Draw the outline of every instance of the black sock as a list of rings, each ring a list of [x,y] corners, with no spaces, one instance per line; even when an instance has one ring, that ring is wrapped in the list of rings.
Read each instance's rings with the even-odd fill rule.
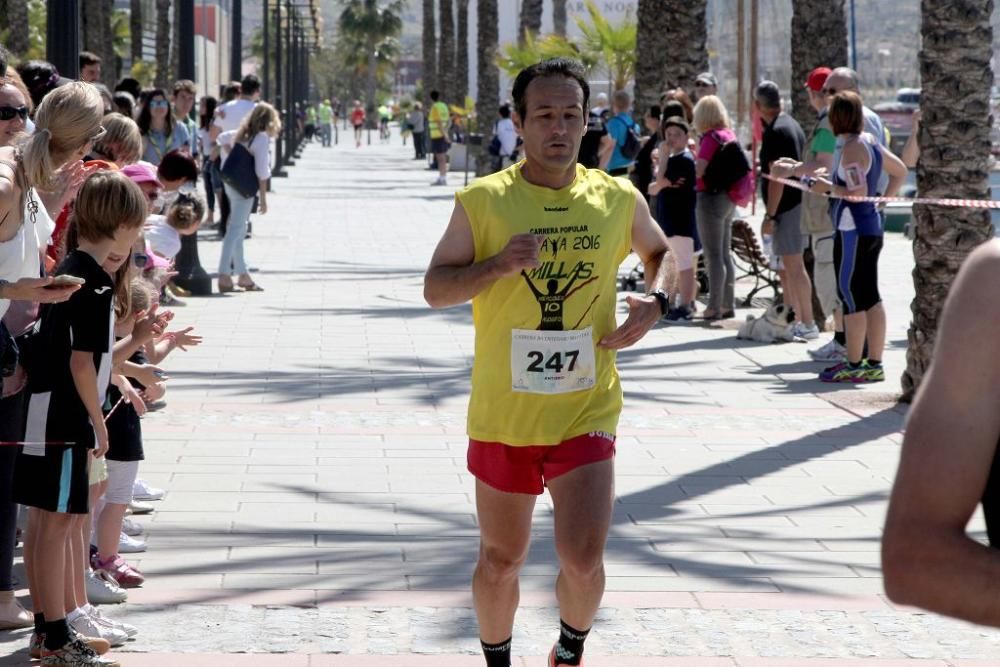
[[[846,335],[845,331],[836,331],[834,338],[841,346],[846,346]]]
[[[486,661],[487,667],[511,667],[511,650],[512,638],[498,644],[488,644],[481,641],[481,645]]]
[[[34,632],[40,636],[45,633],[45,621],[43,613],[34,613]]]
[[[881,360],[871,359],[870,358],[866,360],[870,366],[881,366]]]
[[[45,626],[45,647],[51,651],[59,650],[70,641],[70,632],[68,624],[65,618],[54,621],[46,621]]]
[[[863,361],[855,362],[857,363],[848,361],[848,367],[853,370],[861,367],[863,363]]]
[[[581,631],[574,628],[561,620],[560,622],[561,628],[560,637],[555,649],[556,659],[558,665],[560,663],[568,665],[579,665],[581,661],[584,647],[584,643],[590,630]]]

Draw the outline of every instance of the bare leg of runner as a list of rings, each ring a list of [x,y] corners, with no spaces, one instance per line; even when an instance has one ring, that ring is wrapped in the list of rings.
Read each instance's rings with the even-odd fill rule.
[[[531,521],[536,499],[534,495],[506,493],[495,489],[478,480],[476,484],[477,509],[481,539],[479,560],[473,577],[473,593],[481,640],[489,644],[504,642],[511,637],[514,619],[519,601],[518,574],[527,557],[530,544]]]
[[[613,459],[580,467],[550,481],[548,487],[554,503],[555,533],[555,544],[560,563],[560,570],[556,587],[561,619],[572,627],[582,631],[590,629],[602,598],[605,585],[605,574],[603,556],[612,516],[614,499],[614,463]]]

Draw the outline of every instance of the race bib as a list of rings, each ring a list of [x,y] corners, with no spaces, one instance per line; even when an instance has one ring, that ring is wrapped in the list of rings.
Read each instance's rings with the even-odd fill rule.
[[[543,394],[559,394],[591,389],[596,383],[596,367],[592,327],[581,330],[567,331],[526,330],[516,329],[512,331],[511,363],[512,379],[512,390],[516,392]]]

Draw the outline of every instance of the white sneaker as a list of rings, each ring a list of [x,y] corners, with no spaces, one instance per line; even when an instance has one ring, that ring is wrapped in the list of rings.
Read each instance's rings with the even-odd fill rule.
[[[151,503],[134,500],[128,506],[130,512],[135,515],[151,514],[155,509]]]
[[[104,639],[112,646],[119,646],[125,643],[129,637],[125,631],[116,629],[96,622],[93,618],[82,612],[77,614],[76,610],[67,616],[67,620],[71,628],[81,635],[88,637],[94,637]]]
[[[145,552],[147,548],[145,541],[134,539],[123,532],[120,535],[118,553],[136,553]]]
[[[818,326],[814,323],[809,325],[799,322],[794,325],[792,331],[793,336],[806,340],[816,340],[819,336],[819,331]]]
[[[835,339],[831,339],[828,343],[815,350],[808,350],[808,353],[812,360],[820,362],[830,362],[837,363],[845,361],[847,356],[846,348]]]
[[[149,501],[162,500],[165,495],[165,490],[154,487],[142,479],[136,479],[133,486],[133,500]]]
[[[92,604],[117,604],[127,601],[127,592],[117,584],[113,578],[102,570],[87,570],[86,577],[86,584],[87,596]]]
[[[122,530],[126,535],[135,537],[144,534],[144,529],[142,525],[128,517],[125,517],[122,526]]]
[[[105,626],[113,628],[124,633],[130,638],[136,637],[140,631],[136,627],[118,620],[106,618],[98,608],[88,604],[87,606],[83,607],[84,612],[96,623],[100,626]]]
[[[447,180],[443,177],[439,177],[439,178],[432,182],[431,185],[434,186],[442,186],[447,185]]]

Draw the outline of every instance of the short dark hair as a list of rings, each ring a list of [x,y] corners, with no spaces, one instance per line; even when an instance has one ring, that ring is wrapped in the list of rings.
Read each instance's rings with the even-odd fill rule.
[[[197,181],[199,174],[199,170],[195,160],[178,149],[175,149],[165,154],[161,160],[157,168],[157,173],[160,180],[177,181],[182,179],[186,182]]]
[[[79,67],[82,69],[87,66],[94,65],[98,65],[103,62],[100,57],[92,52],[86,51],[79,52]]]
[[[508,104],[504,104],[499,107],[499,114],[501,118],[510,118],[511,114],[511,109]]]
[[[843,91],[838,93],[832,98],[828,113],[828,117],[833,135],[854,134],[860,134],[864,128],[864,121],[863,106],[861,98],[855,91]]]
[[[240,96],[242,83],[238,82],[232,82],[222,87],[222,94],[223,102],[228,102],[233,100]]]
[[[246,74],[241,81],[241,94],[245,96],[250,96],[259,91],[261,87],[260,79],[254,74]]]
[[[117,108],[118,112],[130,118],[134,118],[134,111],[136,102],[132,94],[124,90],[119,90],[114,93],[112,97],[113,104]]]
[[[649,108],[648,115],[658,120],[661,118],[662,112],[661,107],[657,105],[653,105]]]
[[[518,74],[515,80],[512,93],[515,109],[523,121],[527,113],[526,100],[526,91],[530,83],[535,79],[552,76],[561,76],[573,79],[577,82],[583,93],[583,110],[586,114],[589,105],[590,91],[583,66],[577,61],[567,58],[554,58],[539,62],[524,69]]]
[[[136,79],[131,77],[127,77],[120,80],[118,84],[115,87],[115,91],[125,91],[131,94],[135,100],[138,100],[142,92],[142,88],[141,83]]]
[[[430,93],[430,99],[435,102],[439,100],[440,96],[440,95],[439,91],[433,89]]]

